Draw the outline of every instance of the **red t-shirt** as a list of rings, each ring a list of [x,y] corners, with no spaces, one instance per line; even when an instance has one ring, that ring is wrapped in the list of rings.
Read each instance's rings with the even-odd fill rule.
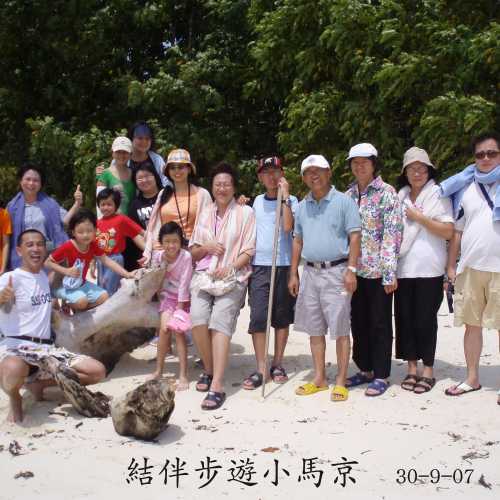
[[[76,247],[72,240],[68,240],[52,252],[51,256],[56,263],[61,264],[64,260],[68,267],[73,267],[73,266],[77,258],[84,262],[84,266],[82,276],[84,283],[89,265],[94,256],[100,256],[104,255],[104,251],[100,249],[95,241],[92,241],[87,252],[83,253]]]
[[[121,214],[116,214],[109,217],[103,217],[97,221],[96,241],[99,248],[107,254],[117,254],[121,253],[125,250],[126,238],[134,238],[144,230],[130,218]]]

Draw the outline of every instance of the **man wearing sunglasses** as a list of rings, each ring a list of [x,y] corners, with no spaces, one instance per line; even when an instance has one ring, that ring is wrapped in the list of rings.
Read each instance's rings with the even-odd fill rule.
[[[444,195],[451,196],[456,214],[455,233],[450,243],[448,261],[448,278],[453,282],[456,277],[455,292],[455,326],[465,325],[464,348],[467,367],[467,379],[459,384],[450,387],[444,392],[450,396],[459,396],[481,389],[479,381],[479,364],[482,347],[482,328],[495,329],[500,333],[500,137],[494,133],[486,133],[474,139],[472,145],[475,163],[442,183],[441,187]],[[457,266],[456,261],[460,251],[460,258]],[[497,401],[500,406],[500,390]]]

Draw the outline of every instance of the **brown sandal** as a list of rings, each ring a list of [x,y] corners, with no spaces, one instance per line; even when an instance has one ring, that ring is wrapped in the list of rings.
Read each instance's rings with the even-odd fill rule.
[[[414,389],[414,393],[418,394],[422,394],[430,391],[434,386],[436,382],[436,378],[420,377],[420,379],[418,383],[416,383]],[[422,390],[416,390],[418,389],[416,388],[420,389]]]
[[[413,374],[408,374],[402,382],[401,385],[402,389],[409,391],[414,391],[414,389],[420,380],[420,376]]]

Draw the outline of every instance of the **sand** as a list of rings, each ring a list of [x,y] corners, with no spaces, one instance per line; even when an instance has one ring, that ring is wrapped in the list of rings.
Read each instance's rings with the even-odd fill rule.
[[[248,499],[373,498],[497,498],[500,485],[500,407],[496,403],[496,392],[500,384],[498,336],[494,331],[485,332],[481,368],[482,390],[456,398],[444,396],[444,389],[465,376],[461,328],[452,328],[444,305],[439,318],[440,324],[435,372],[438,382],[431,392],[419,396],[398,387],[405,373],[404,363],[393,360],[390,388],[382,397],[365,398],[362,387],[351,390],[349,400],[343,403],[331,403],[327,391],[308,397],[295,397],[294,388],[311,377],[311,361],[307,336],[292,331],[284,363],[290,377],[289,382],[281,386],[269,383],[264,401],[259,391],[242,390],[241,381],[255,368],[250,336],[246,334],[248,307],[243,310],[239,320],[226,377],[227,400],[223,408],[214,412],[201,411],[200,405],[203,395],[195,391],[194,382],[200,370],[193,367],[194,355],[190,359],[190,390],[176,395],[176,407],[166,431],[154,442],[144,442],[126,438],[115,433],[111,419],[89,419],[78,415],[55,388],[47,391],[48,401],[36,402],[25,395],[25,420],[21,426],[6,424],[7,398],[0,394],[0,466],[2,482],[0,494],[1,499],[166,498]],[[149,345],[123,357],[109,378],[94,388],[111,395],[119,395],[140,384],[153,369],[155,350]],[[330,382],[335,374],[335,348],[330,341],[326,347]],[[353,461],[351,473],[342,476],[336,464]],[[212,461],[212,483],[200,488],[208,479],[206,465],[208,458]],[[167,361],[166,372],[175,375],[177,364],[175,359]],[[15,441],[20,445],[20,455],[12,456],[8,446]],[[16,473],[30,471],[33,477],[15,479]],[[182,475],[175,475],[177,459]],[[237,480],[256,484],[246,486]],[[204,461],[205,472],[198,471]]]

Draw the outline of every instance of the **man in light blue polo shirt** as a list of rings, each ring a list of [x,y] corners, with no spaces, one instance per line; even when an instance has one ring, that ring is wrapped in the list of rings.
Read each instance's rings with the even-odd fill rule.
[[[336,339],[337,369],[336,381],[331,394],[331,401],[345,401],[348,397],[348,391],[345,385],[350,354],[350,306],[351,296],[356,288],[356,265],[360,253],[361,223],[358,207],[352,199],[331,186],[331,169],[326,159],[321,155],[309,155],[301,164],[301,174],[304,182],[311,191],[299,204],[295,213],[295,234],[293,242],[289,286],[290,293],[297,297],[295,313],[295,330],[303,331],[309,334],[315,374],[314,379],[296,389],[296,395],[310,395],[328,389],[328,385],[325,371],[326,331],[330,330],[330,337]],[[305,261],[301,279],[299,283],[298,268],[301,256]]]

